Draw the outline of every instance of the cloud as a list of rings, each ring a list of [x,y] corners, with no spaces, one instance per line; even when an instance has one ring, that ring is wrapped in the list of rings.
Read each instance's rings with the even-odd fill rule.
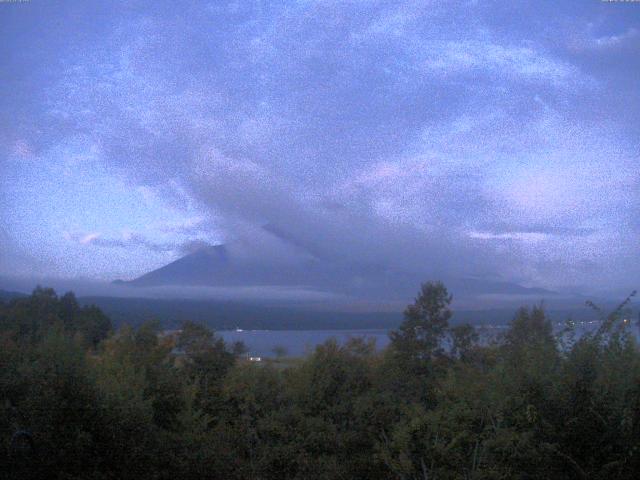
[[[100,234],[98,233],[91,233],[83,236],[79,239],[79,243],[85,245],[94,243],[98,241],[100,241]]]
[[[596,47],[603,48],[612,48],[616,47],[635,41],[640,37],[640,33],[638,29],[632,27],[628,29],[624,32],[620,34],[599,37],[594,39],[593,43]]]
[[[19,140],[14,143],[13,153],[19,157],[24,158],[28,158],[33,156],[34,152],[32,148],[29,143],[24,140]]]
[[[181,219],[154,224],[154,234],[104,235],[77,238],[89,246],[116,249],[143,249],[178,255],[209,244],[233,243],[239,254],[270,258],[277,264],[311,258],[343,265],[357,264],[421,277],[483,275],[547,284],[557,282],[571,264],[571,282],[584,274],[599,282],[587,261],[600,249],[608,254],[593,260],[601,266],[612,260],[620,278],[634,272],[618,249],[622,244],[637,252],[630,240],[637,231],[637,152],[631,133],[620,128],[619,112],[637,116],[637,107],[627,101],[620,111],[609,105],[610,78],[566,46],[567,31],[555,24],[539,32],[531,25],[548,24],[542,11],[531,20],[511,15],[496,29],[493,10],[508,6],[370,2],[302,2],[294,4],[193,7],[158,6],[162,11],[113,19],[113,25],[79,52],[73,49],[59,53],[61,69],[48,72],[55,82],[43,86],[45,111],[36,121],[48,143],[59,144],[71,138],[89,138],[110,172],[117,172],[150,206],[165,201],[184,213]],[[593,37],[603,47],[626,43],[636,36],[634,28],[620,28],[621,34]],[[106,231],[99,222],[76,231]]]
[[[207,228],[207,223],[205,217],[200,215],[198,216],[190,217],[179,220],[164,222],[158,226],[159,230],[165,233],[184,234],[189,234],[201,232]]]
[[[531,47],[503,45],[484,40],[469,40],[465,41],[450,41],[442,43],[427,44],[425,48],[429,51],[424,65],[428,72],[434,72],[446,75],[451,75],[474,72],[487,72],[493,77],[498,77],[515,81],[520,80],[561,86],[571,84],[581,80],[582,75],[575,66],[537,51]]]
[[[474,239],[489,240],[511,240],[531,242],[535,242],[549,239],[549,235],[544,233],[538,232],[505,232],[501,233],[485,232],[471,231],[469,233],[469,237]]]
[[[622,50],[636,46],[640,41],[640,31],[636,26],[628,27],[626,30],[615,33],[602,34],[597,31],[602,29],[600,24],[594,25],[593,23],[587,25],[584,31],[571,40],[570,47],[573,51],[582,52],[589,51],[606,53],[610,54],[618,50]]]
[[[174,242],[155,242],[150,240],[142,234],[134,233],[125,233],[119,238],[105,237],[99,233],[78,234],[65,232],[65,238],[69,241],[77,243],[81,245],[94,247],[111,249],[115,248],[120,249],[135,249],[139,248],[154,252],[176,252],[182,254],[191,253],[197,250],[212,245],[208,242],[203,240],[188,240],[182,243]]]
[[[192,240],[186,242],[180,246],[179,250],[182,255],[187,255],[212,246],[209,242],[202,240]]]

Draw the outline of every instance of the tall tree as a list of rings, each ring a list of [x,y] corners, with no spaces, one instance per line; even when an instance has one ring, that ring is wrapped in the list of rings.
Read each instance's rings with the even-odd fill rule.
[[[390,333],[392,347],[402,360],[410,365],[416,366],[427,362],[443,353],[441,343],[446,334],[452,313],[449,307],[452,297],[442,282],[427,282],[422,285],[420,291],[413,304],[409,305],[404,312],[404,320],[398,329]]]

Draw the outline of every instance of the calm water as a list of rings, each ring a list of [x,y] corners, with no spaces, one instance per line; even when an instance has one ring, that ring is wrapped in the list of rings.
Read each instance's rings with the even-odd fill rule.
[[[273,348],[278,347],[285,347],[287,356],[301,356],[312,351],[318,345],[331,338],[335,338],[340,344],[344,344],[349,338],[358,337],[371,338],[375,340],[377,349],[383,348],[389,343],[388,330],[382,329],[378,330],[246,330],[241,332],[235,331],[216,331],[227,342],[243,341],[247,347],[251,356],[274,357]]]
[[[359,337],[367,339],[374,339],[378,350],[385,347],[389,344],[388,329],[371,329],[367,330],[355,329],[353,330],[271,330],[217,331],[216,333],[222,336],[226,342],[242,341],[248,347],[250,356],[275,357],[274,348],[279,347],[284,347],[287,356],[301,356],[311,352],[320,344],[331,338],[335,338],[340,344],[344,344],[349,338]],[[479,327],[476,331],[480,334],[481,342],[485,342],[503,332],[506,327],[505,325]],[[576,336],[578,337],[587,331],[595,329],[599,324],[594,322],[590,324],[576,325]],[[640,340],[640,335],[637,327],[633,326],[630,331]],[[562,327],[558,324],[556,330]]]

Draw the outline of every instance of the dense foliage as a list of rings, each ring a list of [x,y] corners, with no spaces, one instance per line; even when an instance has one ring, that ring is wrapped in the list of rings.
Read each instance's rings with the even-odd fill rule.
[[[357,338],[342,346],[330,340],[304,359],[286,359],[254,365],[242,359],[242,345],[229,346],[202,325],[187,323],[174,335],[164,335],[155,322],[112,332],[109,320],[95,307],[80,307],[72,293],[59,297],[51,290],[37,288],[30,297],[0,304],[0,468],[3,478],[100,479],[412,479],[636,479],[640,470],[640,353],[624,311],[625,305],[602,319],[602,325],[591,334],[575,336],[571,325],[558,337],[541,307],[518,310],[505,336],[490,344],[480,344],[476,332],[469,325],[449,327],[451,297],[441,283],[426,283],[406,311],[404,324],[391,334],[391,346],[377,353],[373,344]]]

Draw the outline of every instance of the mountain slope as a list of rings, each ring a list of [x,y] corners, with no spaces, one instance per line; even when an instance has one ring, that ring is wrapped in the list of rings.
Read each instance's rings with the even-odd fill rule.
[[[306,288],[361,297],[381,299],[406,298],[414,293],[422,282],[429,279],[428,275],[393,271],[381,266],[341,265],[313,258],[305,258],[295,262],[278,263],[260,259],[237,256],[225,244],[197,251],[128,282],[118,281],[113,283],[138,287],[192,287],[196,286],[213,287],[251,287],[258,286]],[[529,297],[535,302],[558,294],[542,288],[527,287],[514,283],[481,279],[442,278],[444,282],[457,299],[486,296],[490,304],[492,297]]]
[[[174,285],[192,286],[197,285],[213,285],[224,282],[229,270],[229,261],[227,249],[223,244],[198,250],[164,266],[128,282],[119,281],[118,284],[127,284],[135,286],[151,286]]]
[[[128,282],[118,281],[113,283],[141,287],[191,287],[195,286],[216,287],[295,287],[371,299],[406,299],[419,288],[420,283],[430,279],[429,266],[417,266],[414,272],[400,271],[381,264],[361,264],[326,256],[312,245],[299,241],[284,229],[268,224],[254,234],[251,242],[236,241],[229,244],[203,248]],[[538,288],[525,287],[515,283],[494,280],[471,278],[436,277],[445,283],[458,299],[485,296],[491,303],[491,297],[506,296],[527,296],[538,301],[545,297],[556,295],[556,292]]]

